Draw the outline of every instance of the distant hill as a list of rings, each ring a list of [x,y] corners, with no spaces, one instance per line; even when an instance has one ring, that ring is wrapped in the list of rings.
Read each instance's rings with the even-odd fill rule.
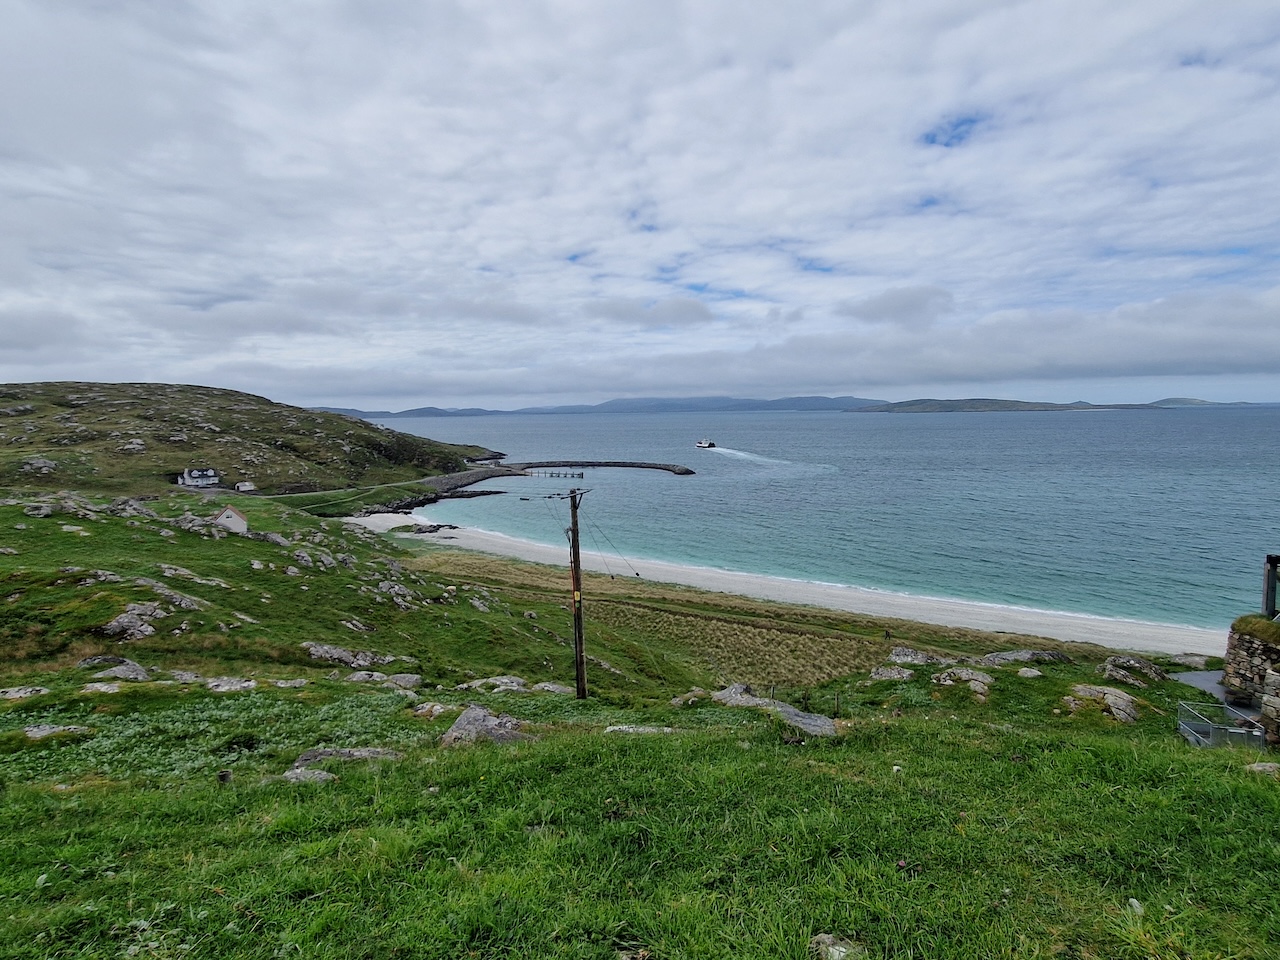
[[[992,412],[1013,411],[1074,411],[1130,409],[1158,409],[1185,406],[1215,406],[1220,405],[1208,401],[1187,399],[1173,399],[1144,404],[1092,404],[1081,400],[1065,404],[982,398],[950,400],[922,399],[859,407],[853,412],[880,413]]]
[[[168,488],[185,468],[213,467],[227,485],[250,480],[263,492],[322,490],[411,480],[464,468],[466,458],[489,455],[483,448],[452,445],[413,436],[334,413],[309,410],[234,391],[191,385],[50,382],[0,385],[0,487],[87,489],[136,493]]]
[[[479,408],[449,409],[434,407],[423,407],[394,412],[386,411],[364,411],[350,408],[318,407],[313,409],[369,419],[500,415],[646,413],[707,412],[823,411],[842,411],[884,404],[881,400],[844,396],[839,397],[811,396],[788,397],[771,400],[722,397],[651,398],[616,399],[592,405],[562,405],[518,408],[513,410],[494,410]]]

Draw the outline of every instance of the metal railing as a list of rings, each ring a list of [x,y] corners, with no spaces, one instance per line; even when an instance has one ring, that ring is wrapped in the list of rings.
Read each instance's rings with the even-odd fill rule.
[[[1178,730],[1192,745],[1204,747],[1228,746],[1263,747],[1264,730],[1260,724],[1248,715],[1223,703],[1190,703],[1181,700],[1178,704]]]

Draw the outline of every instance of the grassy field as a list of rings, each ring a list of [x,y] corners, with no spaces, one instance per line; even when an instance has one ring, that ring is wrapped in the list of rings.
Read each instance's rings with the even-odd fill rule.
[[[589,575],[586,582],[590,699],[547,693],[489,693],[454,689],[464,681],[502,674],[573,684],[565,571],[412,545],[258,498],[242,507],[259,539],[220,534],[202,521],[220,502],[174,493],[128,505],[103,497],[25,493],[0,502],[0,687],[48,691],[0,702],[0,955],[7,957],[336,957],[804,958],[813,935],[830,932],[851,944],[849,957],[1267,958],[1280,956],[1280,783],[1244,768],[1264,756],[1237,749],[1195,751],[1173,732],[1177,700],[1204,698],[1171,678],[1139,691],[1141,719],[1123,726],[1094,707],[1071,713],[1062,700],[1110,651],[1031,638],[940,628]],[[522,720],[533,738],[513,745],[442,748],[438,740],[457,715],[415,716],[412,699],[308,656],[306,640],[408,658],[376,669],[420,674],[418,698],[457,708],[474,701]],[[990,699],[981,704],[965,686],[939,687],[922,666],[911,680],[866,682],[894,644],[956,657],[1024,647],[1068,653],[1071,662],[1038,663],[1039,678],[996,667]],[[837,737],[800,737],[769,715],[710,703],[672,706],[673,696],[738,681],[838,719]],[[394,749],[399,759],[320,761],[335,781],[293,784],[280,776],[313,747]],[[151,679],[107,693],[84,690],[98,669],[75,666],[84,656],[120,655],[152,669]],[[132,604],[158,604],[153,634],[122,642],[103,628]],[[256,680],[253,690],[223,694],[174,671]],[[670,734],[605,732],[620,723],[672,728]],[[72,729],[35,741],[24,731],[40,723]]]

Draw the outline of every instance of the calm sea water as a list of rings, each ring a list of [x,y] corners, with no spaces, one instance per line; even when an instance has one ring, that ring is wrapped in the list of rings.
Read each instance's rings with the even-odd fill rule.
[[[494,480],[479,487],[508,491],[508,495],[443,502],[424,511],[428,518],[563,546],[568,504],[544,496],[576,486],[589,488],[582,510],[584,548],[632,557],[932,596],[1214,628],[1260,606],[1263,556],[1280,551],[1276,482],[1280,475],[1280,406],[1063,413],[902,414],[784,413],[536,415],[386,420],[396,429],[451,442],[477,443],[507,453],[512,460],[579,458],[683,463],[697,471],[691,478],[644,470],[589,469],[583,482],[540,478]],[[694,449],[704,435],[719,444],[715,450]],[[633,572],[620,558],[617,572]]]

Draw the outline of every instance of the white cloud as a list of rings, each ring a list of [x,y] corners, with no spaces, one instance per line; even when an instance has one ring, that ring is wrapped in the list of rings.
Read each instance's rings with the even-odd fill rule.
[[[1252,377],[1248,399],[1280,399],[1280,376],[1265,368],[1277,324],[1275,197],[1279,196],[1280,8],[1255,0],[1211,7],[1193,0],[812,3],[801,12],[766,4],[657,2],[643,5],[392,3],[55,4],[9,0],[0,50],[0,379],[188,379],[237,386],[284,400],[382,406],[596,400],[627,394],[939,393],[1012,384],[1051,394],[1059,383],[1121,392],[1126,379]]]

